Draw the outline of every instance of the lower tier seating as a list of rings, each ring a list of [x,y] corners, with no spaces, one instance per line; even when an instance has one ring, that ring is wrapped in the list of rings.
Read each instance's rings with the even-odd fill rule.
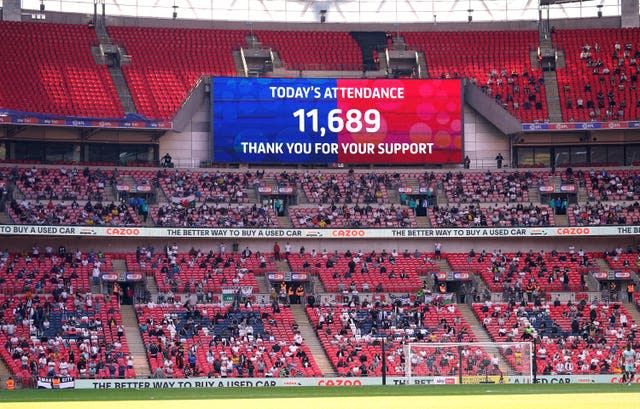
[[[0,304],[2,311],[0,318],[0,355],[9,368],[12,374],[22,379],[34,376],[72,376],[78,378],[135,378],[133,359],[129,353],[117,299],[106,296],[94,295],[72,295],[62,292],[50,296],[28,295],[13,297],[0,296]]]
[[[301,336],[290,309],[275,304],[271,307],[223,307],[211,305],[199,305],[195,307],[173,306],[138,306],[137,311],[141,334],[147,348],[147,354],[152,374],[180,378],[188,376],[235,377],[272,377],[321,376],[321,372]]]

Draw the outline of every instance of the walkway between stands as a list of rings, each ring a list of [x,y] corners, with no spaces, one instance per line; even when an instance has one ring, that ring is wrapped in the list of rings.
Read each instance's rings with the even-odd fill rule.
[[[473,312],[473,311],[468,304],[457,304],[459,310],[464,319],[469,325],[471,330],[476,337],[478,342],[493,342],[487,331],[483,327],[481,323]],[[500,352],[497,347],[486,347],[486,351],[489,355],[498,357],[499,361],[499,368],[502,373],[507,373],[511,372],[511,367]]]
[[[4,382],[11,374],[9,370],[2,359],[0,359],[0,389],[1,389],[5,386],[5,382]]]
[[[150,376],[150,370],[146,352],[146,348],[141,336],[137,319],[135,309],[132,305],[121,305],[121,315],[128,347],[131,354],[134,360],[134,368],[138,378],[146,378]]]
[[[640,312],[633,303],[629,303],[625,301],[625,302],[622,303],[626,310],[631,316],[632,320],[637,323],[640,322]],[[624,296],[626,297],[626,293]]]
[[[292,304],[290,307],[294,317],[299,326],[299,330],[303,338],[304,342],[312,353],[313,357],[318,365],[324,376],[335,376],[335,372],[325,351],[313,328],[313,324],[309,320],[306,314],[304,305],[298,304]]]

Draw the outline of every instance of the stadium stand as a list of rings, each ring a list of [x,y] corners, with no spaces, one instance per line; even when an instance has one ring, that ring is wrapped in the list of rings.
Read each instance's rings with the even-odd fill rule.
[[[624,156],[588,169],[584,161],[562,163],[557,151],[549,169],[464,169],[456,165],[434,170],[421,168],[313,169],[309,166],[256,171],[248,166],[201,169],[149,169],[136,162],[124,171],[104,162],[39,164],[27,159],[18,166],[0,168],[0,224],[34,225],[46,228],[62,226],[176,227],[174,244],[160,244],[168,237],[140,231],[125,239],[112,229],[107,239],[74,234],[63,239],[58,249],[42,244],[51,237],[27,235],[4,241],[0,262],[0,356],[12,374],[28,383],[30,377],[67,375],[79,378],[136,378],[119,302],[107,282],[139,275],[134,314],[152,377],[175,378],[317,377],[330,374],[317,363],[324,354],[337,376],[380,376],[385,359],[388,375],[403,376],[408,364],[417,376],[457,376],[452,356],[462,353],[468,373],[502,374],[485,348],[441,349],[431,356],[417,354],[407,363],[401,347],[408,342],[474,342],[487,335],[494,341],[536,340],[537,374],[616,374],[625,344],[638,344],[634,307],[640,310],[640,293],[631,293],[628,304],[620,301],[625,289],[616,285],[638,282],[640,260],[631,231],[606,242],[600,237],[557,234],[549,241],[532,236],[521,239],[528,244],[545,242],[536,252],[502,234],[522,227],[591,226],[640,226],[640,174]],[[363,68],[362,48],[347,31],[241,30],[109,26],[108,34],[131,58],[121,68],[141,117],[172,120],[202,76],[237,76],[233,55],[252,36],[275,51],[288,70],[357,71]],[[94,118],[125,118],[125,113],[107,68],[94,62],[90,48],[100,44],[95,31],[81,25],[0,22],[0,123],[6,111]],[[538,31],[460,31],[402,32],[407,45],[423,52],[431,79],[466,78],[522,122],[548,123],[547,89],[534,55],[541,43]],[[554,30],[553,45],[564,52],[566,67],[556,70],[564,121],[619,121],[640,119],[637,85],[640,31],[636,29]],[[415,236],[416,250],[394,248],[401,236],[368,240],[350,236],[326,246],[317,229],[440,229],[479,227],[499,231],[494,238],[467,243],[445,234],[452,250],[430,252],[435,240]],[[304,250],[307,241],[290,240],[302,249],[281,259],[278,252],[251,250],[259,238],[222,239],[216,250],[201,250],[205,237],[180,237],[179,228],[201,228],[266,229],[278,240],[303,227],[316,249]],[[279,294],[270,273],[308,273],[309,297],[298,298],[285,283]],[[578,136],[579,149],[614,145],[585,133]],[[0,148],[11,152],[4,140],[20,140],[21,129],[14,124],[0,135]],[[106,135],[108,143],[134,143],[140,135],[118,130],[118,136]],[[527,358],[518,350],[506,350],[501,356],[514,369]],[[300,329],[310,325],[323,350],[313,350]],[[61,137],[45,128],[44,140],[76,145],[67,134]],[[623,145],[638,139],[630,128],[610,140]],[[78,136],[84,152],[94,142],[88,132]],[[293,315],[297,302],[303,304],[308,320]],[[548,136],[518,141],[528,148]],[[575,237],[588,247],[577,249],[567,241]],[[15,248],[33,240],[33,248],[21,252]],[[473,143],[479,146],[487,141],[477,132]],[[166,146],[182,141],[172,134]],[[160,149],[157,132],[150,139]],[[468,301],[477,321],[469,318]],[[107,252],[86,249],[94,244]],[[561,186],[574,185],[569,195]],[[557,135],[568,146],[565,132]],[[555,170],[570,165],[581,169]]]
[[[265,46],[272,48],[278,52],[287,69],[295,71],[303,70],[338,71],[362,71],[362,53],[358,45],[348,32],[318,31],[267,31],[259,30],[254,33]]]
[[[89,294],[70,294],[64,291],[53,291],[53,295],[45,296],[27,294],[15,297],[0,296],[3,313],[0,335],[0,354],[15,375],[27,379],[33,376],[71,376],[79,378],[134,378],[135,374],[130,356],[120,314],[120,307],[116,298]]]
[[[176,244],[166,246],[164,252],[160,253],[155,252],[152,247],[138,248],[135,254],[127,253],[125,257],[127,264],[132,272],[153,275],[161,292],[176,294],[181,293],[196,294],[201,302],[209,291],[214,294],[220,293],[223,287],[248,286],[257,291],[256,275],[276,270],[272,254],[256,252],[252,253],[248,248],[243,250],[241,254],[227,253],[223,245],[219,252],[210,251],[205,253],[193,248],[187,253],[179,253]]]
[[[404,374],[401,342],[412,341],[437,342],[470,341],[476,339],[454,303],[444,306],[437,298],[428,303],[418,302],[414,304],[407,300],[399,300],[389,303],[381,299],[365,307],[342,305],[335,305],[315,307],[308,306],[307,311],[328,356],[338,374],[349,376],[380,376],[382,368],[381,337],[389,338],[387,346],[387,372],[395,376]],[[419,375],[454,375],[455,367],[449,366],[446,351],[442,351],[442,357],[417,357],[427,361],[423,368],[430,370]],[[486,352],[478,349],[480,357],[487,358]],[[477,359],[477,365],[484,359]]]
[[[89,290],[89,278],[96,268],[98,274],[107,273],[112,271],[111,255],[100,252],[91,251],[84,253],[78,250],[74,251],[68,250],[62,245],[55,251],[49,244],[41,250],[38,245],[34,245],[30,251],[22,253],[11,253],[4,249],[0,261],[0,282],[2,286],[2,293],[11,295],[25,293],[49,294],[62,288],[66,288],[85,293]]]
[[[637,325],[629,320],[629,315],[624,306],[618,303],[604,304],[580,302],[564,304],[546,301],[541,303],[531,304],[513,304],[496,303],[474,304],[473,309],[493,339],[499,341],[531,338],[532,334],[536,333],[540,337],[537,356],[538,373],[559,375],[572,374],[610,373],[617,364],[626,344],[634,339]],[[507,358],[515,363],[519,357],[514,354]]]
[[[207,376],[214,377],[276,377],[319,376],[321,373],[298,331],[298,327],[289,308],[275,304],[271,307],[231,306],[202,305],[194,307],[172,306],[138,306],[137,311],[141,333],[147,347],[147,355],[153,373],[163,372],[163,377]]]
[[[590,203],[582,205],[570,206],[568,212],[569,225],[580,226],[617,225],[636,225],[640,223],[640,203],[636,202],[632,204],[617,204],[596,202],[598,203]]]
[[[476,205],[472,205],[448,208],[436,206],[428,210],[428,213],[431,225],[437,227],[489,227],[544,226],[554,226],[554,212],[547,206],[522,205],[504,204],[500,205],[496,204],[489,207],[481,207]]]
[[[349,250],[341,255],[337,251],[330,253],[325,250],[290,254],[287,259],[292,271],[309,272],[313,274],[318,274],[326,290],[332,292],[378,292],[416,292],[423,286],[419,275],[425,275],[439,270],[433,261],[433,254],[416,252],[410,253],[406,250],[400,255],[394,248],[389,254],[385,251],[364,253],[360,250],[353,253]]]
[[[91,46],[98,46],[98,40],[95,32],[82,25],[23,23],[0,21],[0,35],[4,40],[0,46],[4,57],[0,63],[0,88],[4,89],[0,97],[0,107],[21,112],[68,116],[103,118],[124,118],[124,112],[117,93],[106,67],[95,63],[91,53]]]
[[[594,254],[587,253],[582,250],[565,253],[554,251],[548,253],[543,251],[535,252],[531,250],[528,252],[504,253],[500,250],[494,250],[490,253],[483,250],[478,254],[472,249],[468,254],[456,253],[445,253],[444,256],[455,271],[463,271],[479,273],[492,292],[503,292],[510,296],[529,297],[549,291],[581,291],[584,285],[582,275],[598,269],[593,264]]]
[[[303,174],[300,182],[303,190],[309,200],[313,203],[344,203],[349,204],[354,203],[361,204],[388,203],[388,194],[387,189],[397,186],[399,175],[390,175],[386,173],[380,174],[373,172],[366,174],[356,174],[352,171],[347,174],[333,174],[325,175],[316,173],[312,174],[308,171]]]
[[[638,105],[637,78],[639,70],[637,60],[640,56],[640,51],[637,41],[640,32],[637,28],[621,29],[557,30],[553,37],[554,47],[564,51],[566,62],[566,68],[557,70],[564,121],[625,120],[633,120],[640,117],[640,105]]]
[[[112,172],[99,169],[92,170],[86,166],[82,171],[75,167],[70,169],[65,167],[55,168],[38,168],[34,166],[29,168],[16,167],[3,170],[16,185],[27,199],[48,200],[95,200],[100,201],[105,200],[105,188],[111,184],[113,179]]]
[[[529,188],[544,185],[548,180],[549,172],[514,171],[495,172],[487,171],[483,173],[464,173],[460,172],[456,174],[449,172],[444,175],[443,180],[444,189],[449,202],[459,203],[478,202],[490,203],[511,202],[529,202]]]
[[[292,210],[291,220],[294,227],[307,227],[318,228],[341,227],[353,228],[370,227],[416,227],[415,214],[409,207],[392,205],[339,206],[332,204],[326,206],[321,204],[314,208],[304,207],[298,207]]]
[[[635,170],[603,170],[591,170],[588,175],[584,175],[584,181],[590,201],[618,201],[631,200],[636,201],[640,199],[640,173]]]
[[[504,31],[500,32],[474,31],[448,32],[403,32],[406,43],[424,52],[431,78],[468,78],[512,114],[524,122],[545,121],[548,117],[544,83],[541,72],[530,63],[529,52],[537,50],[539,43],[538,31]]]
[[[241,30],[189,29],[137,27],[109,26],[108,31],[112,39],[124,48],[131,57],[131,64],[122,66],[122,69],[130,89],[138,112],[148,118],[163,119],[172,119],[175,114],[202,75],[235,76],[236,71],[233,59],[233,50],[245,45],[245,36],[249,33]]]

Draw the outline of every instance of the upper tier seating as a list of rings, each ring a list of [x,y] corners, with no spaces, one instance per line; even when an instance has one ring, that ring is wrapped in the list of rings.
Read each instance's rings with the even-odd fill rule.
[[[621,304],[589,304],[582,302],[570,305],[557,303],[546,303],[536,306],[532,304],[473,304],[473,310],[494,341],[520,341],[527,327],[532,327],[540,338],[537,354],[537,366],[539,374],[558,375],[600,373],[607,374],[612,373],[619,364],[621,353],[629,341],[634,342],[637,325]]]
[[[285,67],[289,70],[358,71],[362,71],[362,53],[357,43],[348,32],[320,31],[256,31],[255,34],[265,47],[269,47],[277,51]]]
[[[247,31],[239,30],[188,29],[137,27],[108,26],[108,32],[113,41],[124,48],[131,57],[131,64],[122,67],[126,79],[138,112],[149,118],[172,119],[202,75],[235,76],[236,71],[232,52],[244,45]]]
[[[168,377],[181,378],[187,376],[236,377],[270,377],[321,376],[321,372],[297,329],[291,309],[275,305],[271,307],[246,307],[238,308],[207,305],[199,305],[195,308],[179,306],[137,306],[137,314],[151,369],[154,374],[160,369]]]
[[[29,378],[33,376],[70,376],[78,378],[135,378],[133,359],[129,354],[118,302],[115,298],[105,298],[99,295],[73,296],[55,292],[53,296],[22,296],[12,297],[0,296],[0,355],[14,376]],[[29,320],[33,320],[30,324],[25,325]]]
[[[605,29],[557,30],[553,36],[554,48],[564,51],[566,67],[556,70],[564,121],[617,120],[634,120],[640,118],[640,109],[637,86],[637,78],[640,68],[637,61],[640,57],[640,28],[630,29]]]
[[[539,43],[538,31],[462,31],[460,32],[405,32],[401,34],[408,45],[424,52],[429,72],[431,78],[470,78],[489,95],[516,117],[525,122],[544,121],[548,116],[544,85],[541,72],[531,65],[530,52],[537,50]]]
[[[0,45],[0,90],[0,108],[26,112],[68,116],[107,118],[122,118],[124,113],[121,103],[106,66],[95,64],[90,47],[99,44],[95,31],[88,29],[86,25],[47,24],[0,21],[0,37],[2,41]]]

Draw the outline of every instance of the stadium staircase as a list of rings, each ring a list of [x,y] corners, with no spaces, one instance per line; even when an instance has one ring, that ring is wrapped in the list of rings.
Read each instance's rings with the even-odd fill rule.
[[[562,183],[561,177],[557,176],[549,176],[549,185],[554,187],[554,191],[559,192],[560,190],[561,192],[560,187]]]
[[[4,388],[5,383],[4,382],[11,374],[8,368],[2,359],[0,357],[0,389]]]
[[[118,94],[119,99],[126,114],[133,113],[137,113],[130,89],[121,68],[121,64],[130,64],[130,58],[120,46],[114,44],[107,31],[104,23],[100,19],[95,29],[100,45],[92,47],[91,51],[95,62],[99,64],[107,65],[109,74]]]
[[[560,101],[558,86],[557,75],[555,71],[545,71],[543,74],[547,107],[550,122],[554,123],[558,122],[562,122],[562,109]]]
[[[611,271],[612,269],[611,265],[604,259],[602,258],[595,258],[596,265],[600,268],[600,270],[604,272]]]
[[[280,228],[291,228],[294,226],[293,225],[289,216],[278,216],[278,219]]]
[[[314,291],[315,294],[322,293],[326,293],[326,290],[319,276],[314,274],[310,276],[311,283],[313,287]]]
[[[440,271],[444,272],[448,272],[447,273],[452,271],[451,265],[450,264],[446,258],[439,258],[441,259],[436,259],[434,260]]]
[[[626,297],[626,293],[624,294],[625,300],[625,302],[622,303],[625,308],[631,317],[632,321],[636,323],[640,322],[640,311],[637,306],[633,303],[630,303],[626,302]]]
[[[148,378],[151,374],[149,365],[146,354],[146,348],[141,336],[134,306],[130,305],[121,305],[121,314],[128,347],[131,354],[134,360],[134,367],[137,377],[142,378]]]
[[[146,275],[145,277],[145,281],[146,287],[150,294],[152,300],[157,300],[158,290],[156,280],[154,275]]]
[[[568,216],[565,214],[555,214],[555,225],[558,226],[567,226],[569,225]]]
[[[258,292],[264,294],[270,294],[271,290],[271,286],[268,279],[266,275],[256,275],[256,279],[258,286]]]
[[[428,216],[416,216],[416,224],[418,228],[428,228],[432,227],[430,222]]]
[[[439,206],[447,206],[448,202],[447,197],[442,185],[439,183],[436,190],[436,204]]]
[[[3,211],[4,212],[0,212],[0,225],[6,225],[13,224],[13,221],[7,212]]]
[[[324,376],[335,376],[336,374],[322,345],[314,330],[314,326],[307,317],[304,306],[300,304],[294,304],[290,307],[293,315],[296,321],[299,325],[299,330],[305,343],[311,352],[313,357]]]
[[[120,276],[123,276],[128,270],[126,262],[126,260],[122,259],[112,259],[112,271]],[[120,277],[123,278],[125,277]]]
[[[469,305],[465,304],[457,304],[459,310],[465,321],[468,323],[471,330],[476,338],[477,342],[485,342],[489,343],[493,341],[487,331],[483,327]],[[485,347],[486,352],[491,356],[496,355],[499,359],[499,368],[502,373],[508,373],[514,371],[511,366],[504,358],[497,347]]]
[[[350,32],[351,37],[358,43],[362,52],[362,57],[363,67],[368,71],[376,71],[378,68],[374,61],[373,56],[374,50],[381,54],[387,47],[387,43],[386,32]]]
[[[581,184],[578,187],[577,195],[577,199],[578,203],[586,203],[588,200],[588,194],[586,188],[586,187]]]

